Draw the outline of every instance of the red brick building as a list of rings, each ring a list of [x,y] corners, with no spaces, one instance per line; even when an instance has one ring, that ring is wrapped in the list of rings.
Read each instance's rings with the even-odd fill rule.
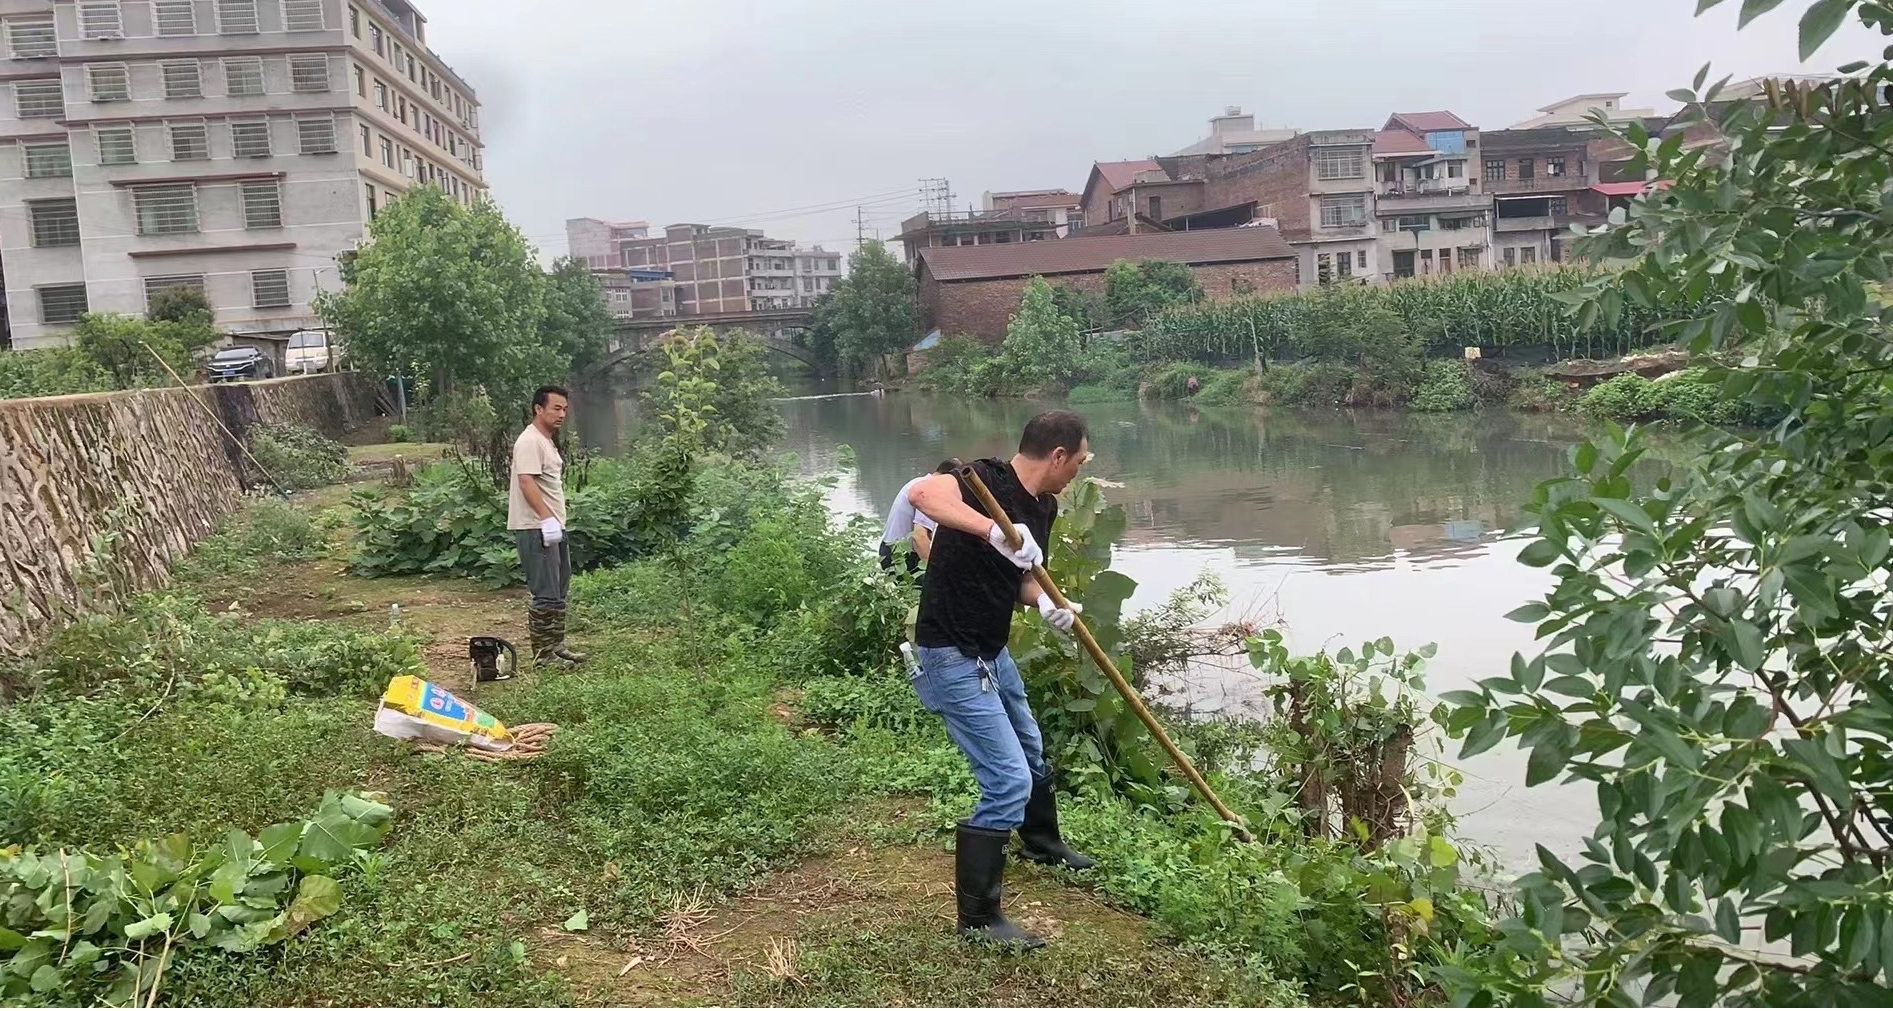
[[[1296,287],[1296,253],[1273,227],[1253,226],[1188,232],[1080,237],[1040,242],[979,246],[939,247],[920,250],[917,265],[917,295],[923,330],[939,329],[945,335],[971,335],[992,343],[1002,340],[1028,281],[1035,276],[1102,295],[1105,271],[1118,260],[1161,259],[1189,265],[1211,300],[1252,293],[1293,291]]]

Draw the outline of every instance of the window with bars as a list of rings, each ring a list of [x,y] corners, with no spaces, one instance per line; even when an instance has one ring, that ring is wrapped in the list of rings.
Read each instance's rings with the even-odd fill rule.
[[[330,88],[330,64],[326,54],[297,54],[289,56],[289,64],[292,88],[295,92],[306,93],[328,92]]]
[[[1366,204],[1364,195],[1356,194],[1352,195],[1324,197],[1321,202],[1320,221],[1322,227],[1357,227],[1366,223]]]
[[[326,29],[322,0],[283,0],[283,7],[285,30],[292,32],[319,31]]]
[[[279,180],[249,180],[241,183],[240,191],[245,227],[249,229],[275,228],[282,226],[281,194]]]
[[[69,143],[63,141],[53,143],[39,143],[23,145],[26,178],[72,177],[72,166]]]
[[[34,247],[74,246],[80,243],[79,219],[75,198],[32,201],[26,203],[31,225],[31,240]]]
[[[1363,148],[1345,148],[1318,148],[1315,152],[1317,178],[1321,180],[1364,179],[1366,172]]]
[[[199,231],[196,190],[192,184],[146,186],[134,188],[133,194],[139,235],[151,235],[193,233]]]
[[[7,22],[7,38],[9,55],[16,59],[34,59],[57,57],[57,38],[54,23],[50,21],[40,22]]]
[[[219,34],[258,34],[260,30],[257,0],[214,0]]]
[[[13,86],[16,114],[20,119],[57,118],[64,114],[64,95],[62,82],[57,80],[47,81],[18,81]]]
[[[145,278],[143,282],[147,312],[158,295],[164,292],[179,289],[191,289],[202,295],[205,291],[205,280],[203,274],[181,274],[156,276]]]
[[[265,91],[263,67],[260,57],[225,57],[223,63],[227,94],[231,96],[248,96],[263,95]]]
[[[36,287],[40,310],[40,319],[43,324],[62,324],[75,322],[88,311],[87,289],[83,282],[47,286]]]
[[[123,37],[122,17],[119,2],[83,2],[78,5],[81,37],[85,39],[119,39]]]
[[[196,34],[195,11],[195,0],[154,0],[153,13],[155,31],[158,36],[184,36]]]
[[[253,308],[284,308],[291,306],[288,273],[285,269],[252,271]]]
[[[124,64],[90,64],[86,66],[90,101],[97,103],[129,101],[129,70]]]
[[[233,156],[237,158],[256,158],[267,157],[272,154],[271,145],[270,124],[266,121],[234,121],[230,123]]]
[[[202,97],[201,64],[195,60],[179,60],[161,62],[162,75],[166,97],[173,99]]]
[[[171,124],[170,133],[173,161],[207,160],[209,156],[208,131],[206,124],[201,123]]]
[[[297,118],[300,154],[334,154],[337,150],[335,124],[332,116]]]
[[[120,165],[136,163],[135,137],[133,127],[103,127],[95,130],[101,165]]]

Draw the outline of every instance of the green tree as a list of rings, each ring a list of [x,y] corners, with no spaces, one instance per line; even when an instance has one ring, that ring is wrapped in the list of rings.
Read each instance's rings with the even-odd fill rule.
[[[163,364],[153,357],[153,351],[183,378],[194,372],[194,355],[215,341],[218,335],[206,317],[191,316],[179,321],[153,321],[111,313],[88,313],[80,317],[74,329],[74,347],[110,375],[115,386],[121,389],[169,385],[172,381]]]
[[[370,225],[370,241],[343,266],[344,290],[318,296],[318,310],[336,330],[355,361],[378,373],[415,375],[429,383],[436,395],[450,394],[459,385],[485,385],[496,404],[517,404],[539,383],[565,378],[570,362],[541,343],[538,336],[545,280],[524,237],[484,198],[468,208],[433,186],[420,186],[384,208]]]
[[[879,242],[867,242],[850,257],[850,273],[835,286],[830,296],[817,306],[815,328],[832,336],[837,363],[843,367],[856,367],[880,355],[902,353],[918,341],[913,274]]]
[[[609,346],[614,321],[601,285],[586,263],[566,256],[557,261],[546,279],[541,317],[538,328],[539,341],[565,358],[574,370],[601,360]]]
[[[1819,86],[1772,85],[1759,99],[1726,104],[1703,72],[1674,98],[1687,103],[1693,131],[1719,135],[1720,145],[1685,147],[1681,132],[1656,140],[1635,124],[1620,134],[1638,153],[1626,169],[1671,181],[1620,209],[1589,251],[1625,267],[1571,297],[1586,323],[1651,303],[1701,307],[1666,326],[1666,335],[1717,361],[1722,394],[1783,418],[1764,430],[1703,431],[1704,449],[1645,491],[1630,470],[1646,450],[1640,434],[1615,429],[1572,450],[1572,471],[1536,491],[1537,538],[1519,558],[1551,572],[1553,589],[1511,616],[1537,626],[1541,650],[1514,658],[1509,673],[1447,697],[1468,755],[1514,738],[1528,753],[1526,785],[1575,780],[1595,791],[1602,815],[1579,855],[1539,850],[1540,868],[1520,881],[1519,916],[1503,924],[1499,959],[1450,968],[1443,980],[1460,1002],[1537,1002],[1559,989],[1583,1004],[1883,1005],[1893,996],[1893,657],[1887,474],[1893,473],[1893,213],[1893,109],[1885,99],[1893,71],[1886,59]],[[1893,35],[1893,4],[1819,0],[1801,18],[1801,56],[1809,56],[1848,16]],[[1743,24],[1780,1],[1744,0]]]
[[[1169,307],[1201,301],[1205,296],[1199,281],[1186,265],[1172,261],[1146,259],[1137,261],[1118,260],[1106,271],[1105,309],[1108,320],[1113,325],[1139,329],[1150,319]]]
[[[209,325],[213,319],[213,312],[202,287],[194,285],[178,285],[162,289],[151,295],[146,318],[153,321],[176,322],[191,322]]]
[[[1068,386],[1083,369],[1083,351],[1078,322],[1063,312],[1058,305],[1052,286],[1041,277],[1033,277],[1026,286],[1018,312],[1011,318],[1000,355],[1002,367],[1009,383],[1017,389],[1051,386]]]
[[[1108,323],[1100,296],[1071,284],[1054,284],[1052,288],[1054,303],[1062,313],[1077,322],[1082,330],[1097,330]]]

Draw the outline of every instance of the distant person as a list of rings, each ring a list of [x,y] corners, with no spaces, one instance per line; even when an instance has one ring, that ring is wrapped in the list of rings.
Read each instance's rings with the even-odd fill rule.
[[[562,480],[563,460],[556,440],[569,412],[569,393],[561,386],[547,385],[535,391],[532,403],[533,420],[516,439],[512,458],[508,526],[513,531],[531,599],[529,610],[529,633],[532,654],[536,663],[582,663],[585,656],[566,647],[565,634],[571,563],[566,527],[567,505]]]
[[[1193,375],[1187,379],[1187,390],[1190,395],[1194,395],[1200,390],[1200,384],[1199,379]]]
[[[912,542],[906,554],[906,569],[909,574],[916,574],[921,563],[929,559],[933,537],[937,524],[929,517],[915,508],[910,497],[913,489],[932,475],[953,474],[956,462],[949,460],[941,463],[932,473],[912,480],[902,487],[890,510],[879,551],[882,568],[888,572],[894,569],[894,547],[904,542]]]
[[[912,676],[922,705],[944,719],[949,735],[966,755],[980,788],[980,801],[956,833],[957,926],[962,937],[1022,948],[1039,948],[1046,942],[1011,923],[1002,913],[1003,879],[1011,833],[1018,829],[1024,859],[1081,870],[1096,864],[1064,843],[1059,829],[1052,769],[1045,761],[1041,734],[1007,644],[1015,609],[1035,606],[1046,623],[1067,633],[1075,626],[1075,609],[1059,608],[1037,584],[1030,571],[1045,558],[1039,545],[1048,543],[1057,513],[1057,494],[1070,484],[1090,453],[1086,423],[1069,411],[1050,411],[1033,418],[1024,429],[1017,454],[1009,461],[982,459],[970,465],[1012,519],[1022,544],[1012,548],[1002,527],[988,516],[971,491],[950,475],[923,478],[909,493],[914,507],[938,523],[914,632],[920,669]]]

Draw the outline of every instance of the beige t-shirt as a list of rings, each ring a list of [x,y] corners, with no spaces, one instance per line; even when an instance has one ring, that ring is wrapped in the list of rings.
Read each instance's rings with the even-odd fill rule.
[[[539,529],[544,518],[533,510],[519,484],[520,475],[534,475],[552,516],[564,524],[566,520],[566,506],[562,478],[563,463],[556,444],[539,430],[536,425],[528,425],[515,442],[509,484],[509,530]]]

